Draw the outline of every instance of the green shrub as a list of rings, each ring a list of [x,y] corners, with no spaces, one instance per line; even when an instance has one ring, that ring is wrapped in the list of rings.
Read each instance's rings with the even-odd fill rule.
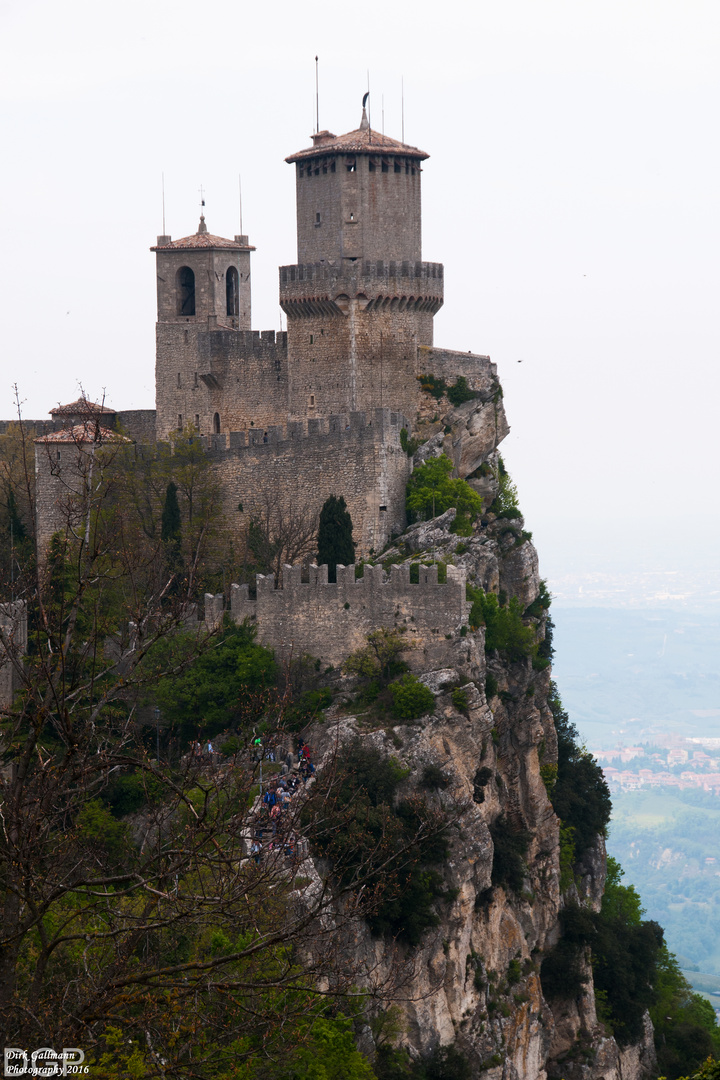
[[[605,835],[611,812],[611,797],[600,766],[588,751],[578,743],[578,733],[562,706],[556,685],[552,682],[548,702],[553,717],[558,738],[558,760],[557,779],[550,797],[555,812],[565,825],[573,828],[577,859],[581,857],[594,843],[598,835]]]
[[[482,499],[465,480],[449,477],[453,469],[453,462],[445,454],[425,462],[414,470],[407,484],[406,497],[406,507],[409,519],[418,519],[425,520],[441,514],[451,507],[455,507],[460,514],[473,518],[482,512]]]
[[[370,872],[367,888],[377,890],[377,905],[367,920],[373,935],[398,937],[410,945],[418,945],[426,928],[440,923],[434,905],[438,899],[451,898],[437,869],[447,859],[446,817],[441,809],[429,807],[421,798],[396,801],[397,786],[408,774],[391,758],[386,758],[377,748],[365,745],[358,738],[339,754],[342,783],[322,828],[313,833],[313,849],[333,863],[335,872],[345,885],[352,885],[358,870],[365,876]],[[374,877],[372,867],[378,868]]]
[[[470,1080],[472,1073],[470,1065],[466,1057],[453,1045],[446,1045],[435,1049],[428,1059],[424,1063],[424,1074],[425,1080]]]
[[[446,393],[447,385],[443,378],[437,378],[432,375],[423,374],[416,377],[420,383],[422,391],[431,394],[437,401]]]
[[[454,534],[460,536],[469,537],[473,535],[472,521],[468,515],[464,513],[458,513],[451,526],[449,531]],[[468,546],[459,544],[455,551],[461,554],[460,550],[461,546],[465,552]]]
[[[548,763],[540,765],[540,775],[549,796],[554,789],[557,779],[558,767],[556,763]]]
[[[486,673],[485,688],[486,698],[489,699],[497,695],[499,687],[496,677],[491,672]]]
[[[456,407],[467,401],[478,397],[478,393],[469,388],[466,378],[459,375],[454,385],[446,390],[446,394],[452,405]]]
[[[407,429],[403,427],[400,432],[400,441],[403,451],[410,457],[412,457],[418,448],[423,444],[424,440],[409,436]]]
[[[522,968],[520,960],[519,961],[517,958],[510,960],[508,967],[507,978],[508,985],[511,986],[519,982],[522,976]]]
[[[543,578],[539,585],[539,591],[538,595],[535,599],[526,609],[524,613],[525,617],[542,618],[544,614],[548,611],[551,605],[552,597],[547,587],[547,583]]]
[[[465,711],[468,707],[468,697],[467,692],[464,688],[458,687],[452,691],[451,698],[453,706],[460,711]]]
[[[421,787],[430,790],[446,789],[449,785],[449,780],[441,768],[435,764],[429,764],[425,766],[420,783]]]
[[[576,860],[575,831],[574,827],[566,825],[561,820],[560,827],[560,848],[559,855],[560,877],[560,890],[563,894],[574,883],[574,867]]]
[[[389,689],[392,696],[392,712],[399,719],[411,720],[416,719],[433,709],[435,700],[432,691],[409,672],[398,681],[390,685]]]
[[[400,659],[401,654],[412,647],[399,631],[387,628],[380,628],[367,635],[367,644],[350,655],[344,664],[345,671],[371,681],[376,681],[379,686],[386,685],[389,680],[407,670],[407,664]]]
[[[535,630],[533,626],[527,626],[523,623],[520,603],[516,597],[512,597],[506,607],[502,606],[494,593],[487,593],[469,584],[466,587],[466,594],[472,605],[469,619],[471,627],[475,628],[484,625],[486,629],[485,640],[485,652],[497,650],[502,653],[512,662],[531,656],[535,645]]]
[[[497,496],[489,508],[490,512],[494,513],[497,517],[509,520],[516,519],[522,516],[518,503],[518,495],[517,490],[504,465],[503,459],[499,456],[498,463],[498,480],[499,488]]]
[[[509,889],[517,893],[521,892],[526,872],[526,868],[524,859],[532,834],[508,821],[503,814],[489,826],[494,848],[491,879],[493,885]]]
[[[305,691],[285,713],[285,724],[289,731],[299,731],[314,720],[323,719],[322,711],[332,703],[332,692],[327,688]]]

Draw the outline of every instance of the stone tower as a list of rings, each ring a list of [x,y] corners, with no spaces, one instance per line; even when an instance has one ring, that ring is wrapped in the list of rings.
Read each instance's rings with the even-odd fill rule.
[[[280,302],[288,321],[289,415],[296,419],[389,406],[414,418],[418,397],[417,347],[433,345],[433,318],[443,301],[443,265],[421,261],[421,164],[429,155],[370,129],[364,108],[360,128],[338,138],[326,130],[313,136],[313,146],[285,159],[296,168],[298,265],[280,267]]]
[[[159,236],[155,247],[157,272],[157,322],[156,367],[157,437],[165,440],[171,431],[193,422],[202,433],[219,432],[224,426],[222,390],[218,379],[204,370],[199,360],[199,335],[218,330],[249,331],[251,326],[250,254],[253,250],[246,235],[238,235],[232,240],[209,234],[202,215],[197,233],[175,241],[169,236]]]

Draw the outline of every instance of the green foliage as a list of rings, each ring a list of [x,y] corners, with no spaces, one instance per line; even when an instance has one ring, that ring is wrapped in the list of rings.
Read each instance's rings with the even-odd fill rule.
[[[501,886],[517,893],[521,893],[526,874],[525,855],[532,836],[530,832],[510,822],[504,815],[500,815],[489,827],[494,847],[491,881],[494,886]]]
[[[499,687],[496,677],[491,672],[486,673],[485,688],[486,697],[488,700],[497,695]]]
[[[472,1073],[470,1064],[465,1056],[453,1044],[436,1048],[424,1064],[424,1080],[470,1080]]]
[[[439,457],[428,460],[414,470],[407,484],[406,507],[410,519],[426,520],[442,513],[451,507],[455,507],[459,514],[466,515],[472,519],[482,512],[482,499],[463,479],[451,479],[450,475],[453,470],[453,462],[444,454]]]
[[[549,610],[552,601],[552,597],[548,589],[546,580],[541,579],[539,586],[539,590],[538,595],[533,602],[529,605],[524,613],[526,617],[542,618],[545,613]]]
[[[400,432],[400,441],[403,451],[410,457],[412,457],[418,448],[423,444],[424,440],[409,436],[407,429],[403,427]]]
[[[410,945],[418,945],[425,930],[439,922],[433,903],[447,894],[436,868],[447,858],[446,820],[441,811],[431,808],[420,798],[396,800],[397,786],[407,775],[392,758],[386,758],[376,747],[365,745],[358,739],[342,750],[339,763],[343,780],[338,797],[324,827],[315,833],[314,846],[317,853],[330,859],[343,884],[351,885],[360,867],[373,869],[366,887],[377,890],[378,902],[367,921],[374,935],[397,937]]]
[[[522,516],[519,506],[517,489],[505,467],[502,457],[499,457],[498,472],[497,478],[499,485],[498,493],[489,510],[499,518],[511,520]]]
[[[560,890],[563,894],[574,882],[574,868],[576,861],[575,828],[571,827],[560,822],[560,851],[559,855],[560,877]]]
[[[473,535],[473,530],[472,521],[469,515],[465,513],[458,513],[451,525],[449,531],[454,534],[460,536],[469,537]],[[455,552],[462,553],[460,549],[468,550],[465,545],[458,545]]]
[[[708,1057],[703,1063],[699,1069],[690,1076],[683,1077],[682,1080],[720,1080],[720,1061],[712,1057]]]
[[[417,719],[434,708],[434,696],[431,690],[411,674],[407,673],[398,681],[390,685],[389,689],[392,696],[392,712],[398,719],[409,720]]]
[[[299,731],[310,723],[322,718],[322,711],[332,703],[332,692],[327,688],[307,690],[299,696],[285,713],[285,726],[291,731]]]
[[[315,1021],[307,1043],[289,1054],[289,1061],[280,1066],[280,1071],[272,1070],[273,1080],[374,1080],[375,1074],[365,1056],[358,1051],[355,1042],[351,1019],[341,1015],[334,1018],[321,1018]],[[259,1064],[258,1070],[253,1069],[259,1080],[268,1074],[266,1066]]]
[[[557,774],[558,768],[556,763],[547,763],[540,766],[540,774],[547,792],[549,796],[554,789],[557,779]]]
[[[344,497],[330,496],[324,503],[320,513],[318,536],[318,565],[328,564],[329,581],[336,581],[336,566],[339,564],[347,566],[355,562],[355,544],[352,538],[353,529],[351,517],[347,509]]]
[[[438,401],[447,390],[447,385],[443,378],[437,378],[432,375],[424,375],[417,376],[418,380],[421,384],[422,391],[430,394]]]
[[[445,394],[452,405],[456,407],[466,401],[478,397],[478,393],[469,388],[465,377],[459,375],[453,386],[448,386],[444,379],[427,374],[416,376],[421,384],[421,389],[438,400]]]
[[[610,794],[600,766],[588,751],[577,743],[578,733],[562,706],[556,685],[552,683],[548,703],[553,716],[558,738],[558,765],[557,780],[551,795],[552,806],[565,825],[573,827],[577,858],[581,857],[593,844],[598,835],[605,835],[612,808]]]
[[[246,624],[235,624],[228,621],[211,646],[198,657],[192,665],[173,678],[164,678],[157,685],[155,693],[164,717],[180,725],[181,738],[185,743],[199,735],[211,736],[232,724],[256,722],[264,710],[263,692],[274,685],[279,672],[272,651],[256,643],[256,629]],[[182,635],[178,634],[170,645],[180,647]]]
[[[453,706],[460,711],[465,711],[468,707],[468,697],[467,690],[461,687],[457,687],[452,691],[451,698]]]
[[[177,494],[178,490],[177,484],[172,481],[167,485],[161,520],[161,539],[164,545],[167,574],[177,574],[181,572],[183,567],[182,544],[182,526],[180,510]],[[177,587],[172,591],[177,593]]]
[[[522,610],[518,598],[512,597],[507,605],[501,605],[497,596],[493,592],[486,593],[481,589],[468,584],[466,588],[466,594],[472,605],[469,619],[471,627],[476,628],[483,625],[486,627],[485,642],[485,652],[499,651],[512,662],[526,658],[532,655],[535,644],[535,631],[533,626],[526,626],[523,622]]]
[[[182,526],[180,510],[177,494],[178,490],[177,484],[172,481],[167,485],[161,520],[161,538],[163,542],[179,542],[181,538],[181,532]]]
[[[681,971],[674,955],[663,945],[659,955],[654,990],[654,1001],[650,1008],[650,1015],[653,1022],[659,1071],[670,1080],[690,1070],[703,1069],[703,1060],[709,1056],[720,1057],[720,1034],[713,1007],[707,999],[693,992]]]
[[[520,961],[516,958],[510,960],[508,967],[507,978],[508,985],[513,985],[519,982],[522,976],[522,967]]]
[[[367,680],[378,682],[378,686],[385,685],[393,678],[407,670],[407,664],[400,659],[401,654],[413,646],[398,631],[385,628],[381,628],[367,635],[367,645],[351,654],[345,662],[344,668],[347,673],[358,675]]]
[[[146,806],[155,806],[160,800],[164,790],[162,784],[149,773],[139,768],[113,777],[101,796],[102,802],[109,807],[114,817],[121,818]]]
[[[96,855],[98,848],[104,853],[113,865],[120,861],[127,847],[129,838],[127,827],[116,820],[107,808],[100,800],[94,799],[85,804],[76,817],[76,826],[81,839]]]
[[[424,767],[420,783],[421,787],[430,790],[446,789],[449,785],[449,781],[441,767],[435,764],[429,764]]]
[[[453,406],[457,407],[466,401],[471,400],[478,397],[477,392],[470,389],[464,376],[458,376],[455,384],[447,389],[446,393],[449,400]]]

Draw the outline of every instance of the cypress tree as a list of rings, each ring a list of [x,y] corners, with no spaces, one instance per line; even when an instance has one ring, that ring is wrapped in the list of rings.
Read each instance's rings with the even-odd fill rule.
[[[318,565],[327,563],[329,581],[336,581],[336,564],[347,565],[354,563],[355,557],[355,544],[352,538],[352,521],[343,496],[337,499],[333,494],[325,502],[320,513],[318,539]]]
[[[181,545],[182,541],[182,525],[177,493],[178,489],[176,484],[172,481],[167,486],[161,521],[161,539],[165,546],[168,573],[176,573],[182,565]]]

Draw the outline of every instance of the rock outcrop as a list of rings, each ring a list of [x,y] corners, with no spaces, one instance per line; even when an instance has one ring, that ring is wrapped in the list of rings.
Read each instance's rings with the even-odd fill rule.
[[[467,627],[445,649],[442,668],[422,671],[419,678],[434,694],[433,710],[416,721],[374,728],[362,714],[347,716],[349,695],[341,695],[346,704],[311,735],[318,749],[330,753],[339,732],[342,742],[358,734],[409,771],[401,791],[406,796],[419,793],[424,769],[438,766],[449,785],[424,796],[443,808],[453,823],[451,848],[444,872],[449,898],[438,902],[439,925],[426,931],[418,947],[389,946],[366,930],[353,945],[367,969],[388,976],[399,951],[414,973],[399,1003],[405,1018],[404,1043],[412,1055],[425,1055],[441,1044],[453,1043],[470,1061],[473,1076],[497,1080],[532,1080],[556,1077],[570,1080],[641,1080],[654,1062],[651,1026],[637,1045],[621,1049],[597,1020],[591,969],[586,961],[582,990],[574,1000],[561,1003],[545,1000],[540,977],[541,962],[561,935],[560,912],[568,898],[597,910],[602,896],[606,862],[602,838],[584,857],[569,895],[561,894],[559,828],[540,768],[557,761],[557,738],[548,701],[551,671],[528,656],[512,662],[498,652],[486,653],[484,630]],[[487,514],[469,538],[453,535],[454,509],[409,529],[381,556],[384,563],[446,561],[464,567],[469,584],[517,599],[524,612],[541,595],[537,554],[520,516],[509,519]],[[493,882],[493,858],[498,822],[526,841],[522,889]],[[455,414],[470,418],[478,414],[463,405]],[[534,619],[542,638],[545,613]],[[373,1050],[366,1031],[364,1048]],[[461,460],[474,461],[463,449]]]

